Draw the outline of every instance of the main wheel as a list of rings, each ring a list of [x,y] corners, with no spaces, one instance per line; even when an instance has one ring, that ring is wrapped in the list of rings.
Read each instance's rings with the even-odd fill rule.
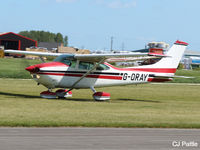
[[[110,99],[110,93],[102,92],[96,92],[93,94],[93,98],[97,101],[105,101]]]

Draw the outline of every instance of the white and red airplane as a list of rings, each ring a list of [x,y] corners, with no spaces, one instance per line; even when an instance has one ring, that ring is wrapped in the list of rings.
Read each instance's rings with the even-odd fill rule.
[[[70,54],[52,53],[36,52],[13,50],[5,50],[4,53],[13,53],[29,55],[48,56],[58,56],[53,62],[39,64],[27,67],[26,70],[30,72],[34,80],[39,84],[41,84],[48,88],[48,90],[40,93],[41,97],[46,98],[61,98],[73,96],[71,91],[74,89],[89,88],[94,92],[93,97],[96,100],[106,100],[110,99],[110,94],[105,92],[97,92],[94,87],[114,86],[119,85],[136,84],[140,84],[152,82],[160,82],[171,81],[175,75],[176,70],[183,54],[188,44],[185,42],[179,41],[177,40],[174,44],[163,57],[155,64],[124,68],[117,68],[106,62],[105,63],[106,59],[116,57],[127,57],[140,56],[142,55],[137,53],[119,54]],[[61,88],[54,92],[51,90],[55,88]]]

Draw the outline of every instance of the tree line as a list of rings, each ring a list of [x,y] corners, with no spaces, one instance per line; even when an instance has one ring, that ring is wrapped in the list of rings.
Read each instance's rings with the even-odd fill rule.
[[[33,30],[29,31],[22,31],[17,34],[30,38],[39,42],[49,42],[64,43],[64,46],[68,46],[68,36],[66,36],[62,37],[64,36],[60,33],[54,33],[46,31],[36,31]]]

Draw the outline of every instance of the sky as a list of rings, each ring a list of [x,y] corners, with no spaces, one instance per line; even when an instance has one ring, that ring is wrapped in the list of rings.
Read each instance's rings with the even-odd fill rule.
[[[84,48],[92,50],[110,50],[111,37],[113,37],[113,49],[122,50],[135,50],[144,48],[146,43],[153,41],[163,41],[172,45],[177,40],[181,40],[189,43],[188,49],[198,51],[200,51],[200,0],[1,0],[0,32],[13,32],[17,33],[26,30],[42,30],[56,33],[60,32],[63,36],[67,35],[69,39],[69,46],[73,46],[79,48]]]

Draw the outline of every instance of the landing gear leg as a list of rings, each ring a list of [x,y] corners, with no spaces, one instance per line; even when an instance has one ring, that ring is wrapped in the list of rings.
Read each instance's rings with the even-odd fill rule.
[[[90,87],[93,92],[94,92],[93,97],[96,101],[105,101],[110,99],[110,93],[102,92],[98,92],[93,88],[95,87]]]
[[[93,88],[95,87],[90,87],[93,92],[96,93],[97,91]]]
[[[48,91],[51,92],[52,92],[52,88],[48,88]]]

